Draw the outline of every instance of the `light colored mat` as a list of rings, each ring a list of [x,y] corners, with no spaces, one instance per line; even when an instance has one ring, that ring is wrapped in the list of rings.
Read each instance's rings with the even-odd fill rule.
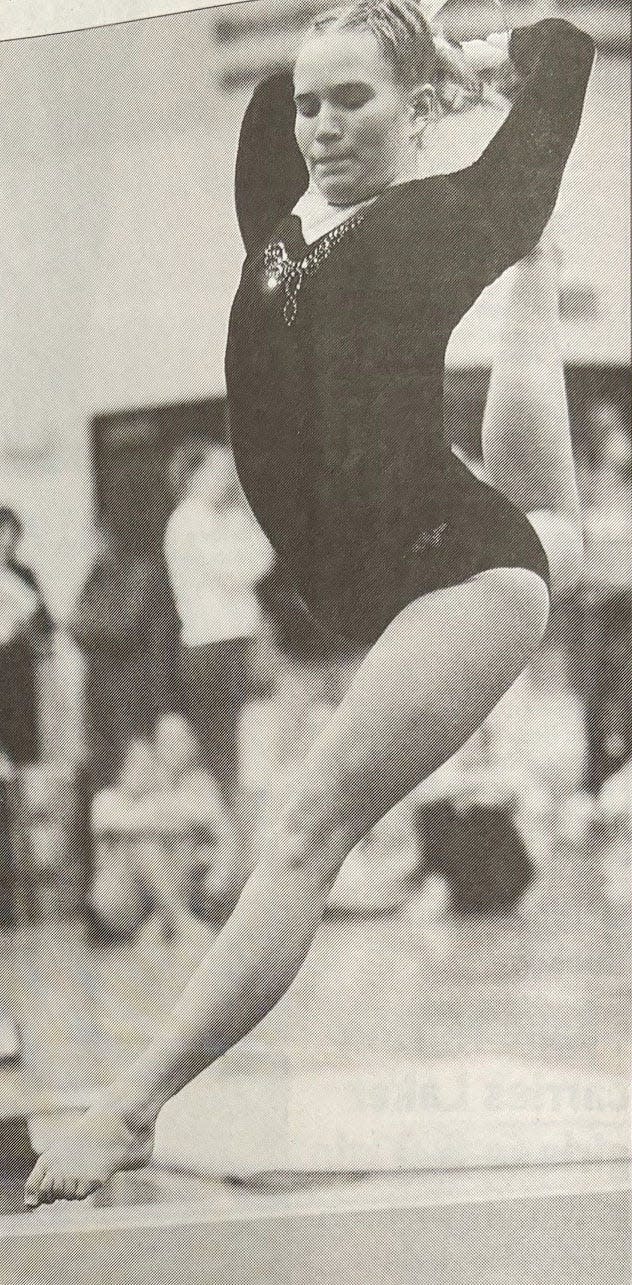
[[[291,1191],[262,1190],[220,1183],[209,1183],[205,1194],[187,1202],[119,1205],[115,1198],[114,1207],[95,1208],[92,1197],[82,1204],[66,1203],[40,1207],[35,1213],[0,1218],[0,1242],[15,1237],[29,1239],[51,1235],[70,1236],[74,1231],[202,1226],[217,1223],[242,1222],[348,1214],[370,1211],[437,1209],[458,1206],[535,1199],[555,1200],[565,1196],[602,1196],[630,1192],[632,1173],[629,1163],[615,1162],[609,1164],[556,1166],[527,1169],[506,1168],[478,1170],[371,1175],[351,1182],[333,1174],[319,1186]]]
[[[548,1172],[539,1172],[545,1183],[534,1195],[519,1187],[510,1171],[495,1172],[488,1192],[467,1193],[457,1176],[443,1193],[427,1194],[416,1177],[412,1186],[398,1175],[380,1178],[375,1192],[364,1182],[351,1198],[339,1187],[300,1204],[286,1197],[239,1210],[231,1207],[92,1209],[70,1207],[66,1215],[56,1207],[31,1215],[8,1219],[9,1227],[0,1229],[0,1285],[51,1285],[72,1280],[72,1285],[100,1285],[122,1281],[137,1285],[253,1285],[379,1285],[492,1285],[541,1285],[549,1281],[559,1285],[629,1285],[630,1273],[627,1227],[629,1200],[620,1174],[604,1175],[605,1184],[592,1172],[587,1185],[575,1178],[550,1185]]]
[[[495,1059],[470,1063],[464,1060],[384,1065],[365,1071],[356,1069],[304,1071],[284,1076],[222,1078],[214,1069],[202,1075],[167,1105],[159,1119],[155,1161],[202,1175],[250,1175],[268,1171],[315,1172],[384,1172],[402,1170],[443,1170],[597,1162],[630,1157],[630,1103],[628,1082],[621,1077],[591,1076],[572,1071]]]

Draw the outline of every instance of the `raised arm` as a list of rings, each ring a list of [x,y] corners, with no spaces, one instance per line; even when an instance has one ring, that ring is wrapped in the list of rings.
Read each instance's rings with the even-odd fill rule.
[[[236,162],[235,193],[237,218],[247,254],[262,247],[278,222],[290,213],[295,203],[307,188],[309,175],[294,137],[294,122],[295,114],[292,76],[288,73],[268,78],[257,87],[245,114],[241,129]]]
[[[577,134],[594,56],[594,43],[589,36],[562,19],[546,19],[530,27],[514,29],[509,40],[509,56],[524,79],[508,116],[479,159],[472,165],[451,177],[460,194],[480,217],[481,227],[493,245],[494,269],[497,273],[528,253],[538,242],[554,208],[565,167]]]

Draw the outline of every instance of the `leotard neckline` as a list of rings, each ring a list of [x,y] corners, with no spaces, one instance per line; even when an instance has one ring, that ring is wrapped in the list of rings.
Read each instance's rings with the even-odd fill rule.
[[[271,245],[281,240],[288,240],[288,249],[298,246],[299,250],[297,257],[302,258],[331,236],[331,229],[309,242],[305,240],[300,216],[291,212],[279,224],[273,236],[268,239],[267,245]],[[380,192],[369,202],[361,207],[362,219],[358,221],[358,227],[367,224],[376,211],[380,210],[389,197],[402,194],[404,190],[447,176],[435,175],[406,180],[401,183],[391,185]],[[357,217],[358,205],[350,207],[348,222]],[[341,227],[348,221],[344,219],[336,226]]]

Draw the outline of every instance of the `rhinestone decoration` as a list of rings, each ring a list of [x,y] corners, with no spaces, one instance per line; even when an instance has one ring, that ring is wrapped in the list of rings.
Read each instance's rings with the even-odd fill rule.
[[[297,315],[298,297],[304,279],[314,274],[330,254],[335,245],[342,240],[345,235],[363,221],[363,213],[357,213],[321,238],[302,260],[290,260],[283,242],[278,242],[268,246],[264,253],[264,265],[267,289],[272,291],[283,285],[285,297],[283,307],[283,316],[288,327],[292,325]]]
[[[447,522],[444,522],[431,530],[422,532],[412,546],[412,551],[418,553],[424,553],[431,548],[437,548],[440,544],[448,526]]]

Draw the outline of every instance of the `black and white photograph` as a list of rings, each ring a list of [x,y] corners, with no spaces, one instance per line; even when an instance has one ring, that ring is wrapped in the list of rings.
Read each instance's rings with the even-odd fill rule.
[[[626,0],[268,0],[199,6],[165,0],[0,0],[0,260],[4,305],[0,349],[0,1285],[628,1285],[631,1274],[632,663],[632,431],[630,397],[630,7]]]

